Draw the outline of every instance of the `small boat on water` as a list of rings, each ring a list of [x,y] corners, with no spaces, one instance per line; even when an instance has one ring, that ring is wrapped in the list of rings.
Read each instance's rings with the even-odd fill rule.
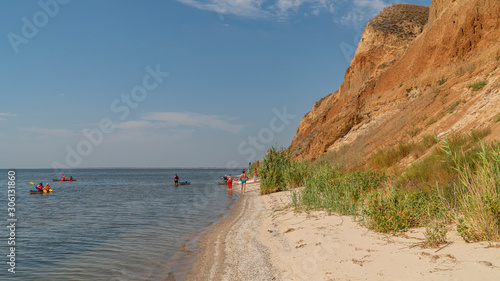
[[[76,179],[52,179],[52,181],[76,181]]]
[[[52,189],[47,190],[49,191],[45,190],[40,191],[36,190],[30,190],[30,194],[41,194],[52,193]]]
[[[185,182],[179,182],[179,185],[188,185],[192,184],[188,181],[183,181]]]

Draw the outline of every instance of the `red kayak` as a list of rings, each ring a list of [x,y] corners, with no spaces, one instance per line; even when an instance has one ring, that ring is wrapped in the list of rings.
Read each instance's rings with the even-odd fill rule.
[[[76,181],[76,179],[52,179],[52,181]]]

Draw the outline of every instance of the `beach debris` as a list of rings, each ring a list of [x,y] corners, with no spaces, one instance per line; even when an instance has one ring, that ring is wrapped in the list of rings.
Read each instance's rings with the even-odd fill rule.
[[[187,246],[185,243],[182,243],[181,246],[183,251],[187,252],[191,252],[191,249],[188,247]]]

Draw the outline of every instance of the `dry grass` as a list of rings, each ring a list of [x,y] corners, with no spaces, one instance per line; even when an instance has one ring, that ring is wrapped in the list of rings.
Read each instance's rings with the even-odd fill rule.
[[[377,30],[394,34],[399,37],[404,39],[416,37],[421,31],[426,24],[428,19],[429,11],[429,7],[407,4],[396,4],[386,8],[369,23],[374,28]]]

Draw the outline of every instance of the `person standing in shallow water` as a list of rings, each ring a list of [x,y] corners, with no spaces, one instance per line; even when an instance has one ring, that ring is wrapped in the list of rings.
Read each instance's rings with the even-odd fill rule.
[[[241,181],[241,190],[244,194],[245,193],[246,185],[246,181],[248,177],[245,170],[244,169],[242,174],[241,174],[239,178]]]
[[[233,180],[231,174],[229,174],[227,178],[227,182],[229,190],[230,189],[232,189],[232,184]]]
[[[174,179],[174,185],[177,186],[178,186],[179,182],[179,178],[177,174],[175,174]]]

